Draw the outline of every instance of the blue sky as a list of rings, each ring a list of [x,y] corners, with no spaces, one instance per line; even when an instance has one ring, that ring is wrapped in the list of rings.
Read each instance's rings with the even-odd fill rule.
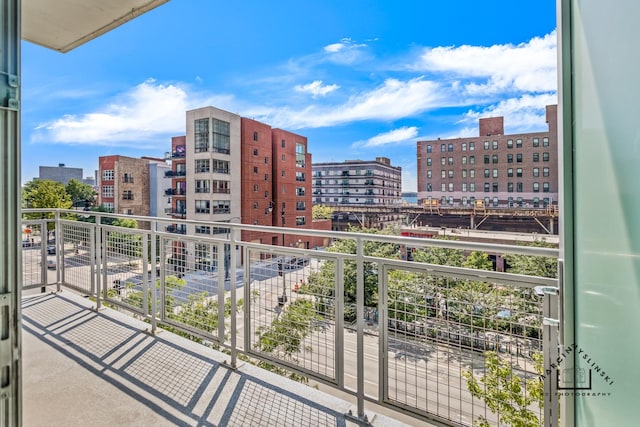
[[[485,1],[402,1],[329,0],[304,2],[287,0],[270,2],[251,0],[227,2],[208,0],[172,0],[166,4],[64,55],[24,42],[22,54],[22,99],[23,183],[38,175],[38,166],[54,166],[60,163],[84,169],[85,176],[92,175],[100,155],[159,156],[170,149],[170,137],[185,134],[185,110],[211,105],[307,136],[314,162],[390,157],[393,165],[403,166],[403,191],[416,190],[416,140],[477,135],[477,118],[504,115],[506,133],[546,130],[544,105],[556,103],[556,39],[555,0]]]

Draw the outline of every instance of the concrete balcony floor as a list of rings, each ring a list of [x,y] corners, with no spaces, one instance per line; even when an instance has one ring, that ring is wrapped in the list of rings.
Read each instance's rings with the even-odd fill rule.
[[[163,330],[154,336],[147,333],[148,324],[110,309],[92,310],[92,302],[69,291],[58,293],[23,293],[23,377],[23,413],[25,426],[270,426],[345,426],[358,425],[344,415],[350,410],[356,412],[355,405],[333,396],[242,362],[236,371],[223,364],[228,356]],[[366,412],[374,426],[400,426],[405,424],[388,417]]]

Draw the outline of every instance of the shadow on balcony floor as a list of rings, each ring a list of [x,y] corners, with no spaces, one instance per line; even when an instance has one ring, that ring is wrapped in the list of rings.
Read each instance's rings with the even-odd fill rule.
[[[224,426],[343,426],[356,425],[343,415],[350,409],[355,410],[350,403],[246,364],[233,371],[224,365],[225,355],[164,331],[153,337],[144,330],[150,325],[109,309],[98,312],[91,310],[91,302],[69,292],[54,294],[23,296],[23,410],[25,426],[167,426],[171,425]],[[370,416],[374,425],[403,425],[380,415]]]

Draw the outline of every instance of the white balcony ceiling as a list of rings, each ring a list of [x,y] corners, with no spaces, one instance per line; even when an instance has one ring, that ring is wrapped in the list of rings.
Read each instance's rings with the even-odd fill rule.
[[[66,52],[95,38],[164,3],[169,0],[22,0],[22,38],[33,43],[62,52]]]

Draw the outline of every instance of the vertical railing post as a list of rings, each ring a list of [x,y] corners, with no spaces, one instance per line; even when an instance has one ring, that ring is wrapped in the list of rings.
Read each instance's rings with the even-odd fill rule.
[[[46,287],[49,283],[48,282],[48,268],[47,263],[46,242],[44,242],[42,236],[46,236],[43,238],[46,240],[47,219],[40,219],[40,232],[41,236],[40,253],[40,261],[41,289],[42,293],[46,292]],[[56,266],[58,266],[57,255],[58,251],[56,251]],[[56,280],[58,277],[59,273],[56,267]]]
[[[357,286],[356,290],[357,342],[357,349],[356,353],[357,363],[357,416],[361,419],[365,418],[364,405],[365,392],[364,387],[364,304],[365,300],[364,279],[364,244],[362,238],[358,237],[356,240],[356,270]]]
[[[335,281],[336,285],[335,292],[335,314],[334,312],[336,326],[335,343],[336,376],[339,388],[344,388],[344,317],[344,259],[341,257],[337,257],[335,264]]]
[[[64,251],[64,242],[58,237],[62,232],[62,225],[60,219],[60,212],[56,210],[55,215],[54,229],[55,233],[55,242],[54,244],[55,248],[56,270],[56,291],[61,292],[61,286],[65,277],[65,266],[63,257]],[[45,223],[44,235],[46,242],[40,244],[45,248],[48,244],[48,224]]]
[[[157,242],[158,236],[157,234],[158,222],[153,220],[150,227],[151,231],[149,235],[152,262],[151,263],[151,272],[149,282],[151,289],[151,311],[150,315],[151,327],[151,333],[155,335],[157,326],[157,297],[158,289],[163,287],[157,285],[159,279],[161,284],[163,281],[162,276],[163,262],[158,263],[157,252],[158,254]],[[158,265],[160,265],[160,278],[158,278]]]
[[[544,376],[544,401],[543,406],[545,427],[557,427],[559,418],[558,409],[558,376],[560,373],[560,366],[558,366],[559,348],[559,331],[558,288],[545,288],[545,293],[543,301],[543,323],[544,327],[543,334]]]
[[[142,309],[144,318],[148,318],[149,312],[149,297],[150,292],[150,288],[153,293],[156,286],[152,286],[150,281],[149,262],[148,263],[149,255],[149,233],[144,233],[141,238],[142,252],[142,273],[141,275],[142,279],[143,305]]]
[[[231,228],[230,233],[230,267],[231,271],[230,278],[230,314],[230,327],[231,365],[234,369],[236,367],[237,359],[236,327],[237,319],[236,313],[237,307],[237,285],[236,281],[237,277],[236,271],[237,259],[236,247],[237,241],[235,228]],[[250,279],[250,277],[244,276],[245,286],[246,286]],[[224,310],[223,311],[223,316],[222,321],[224,325]],[[223,298],[222,304],[224,309],[224,300]]]
[[[94,290],[96,295],[99,294],[99,288],[98,284],[99,280],[99,270],[98,257],[99,259],[98,251],[98,247],[100,240],[97,234],[97,227],[93,224],[89,223],[88,227],[89,243],[89,250],[90,272],[91,287],[92,293]]]
[[[216,245],[217,257],[217,274],[216,274],[218,309],[218,330],[217,332],[219,341],[222,346],[224,342],[225,327],[224,322],[224,309],[225,287],[225,248],[226,244],[226,240],[224,243],[219,243]]]

